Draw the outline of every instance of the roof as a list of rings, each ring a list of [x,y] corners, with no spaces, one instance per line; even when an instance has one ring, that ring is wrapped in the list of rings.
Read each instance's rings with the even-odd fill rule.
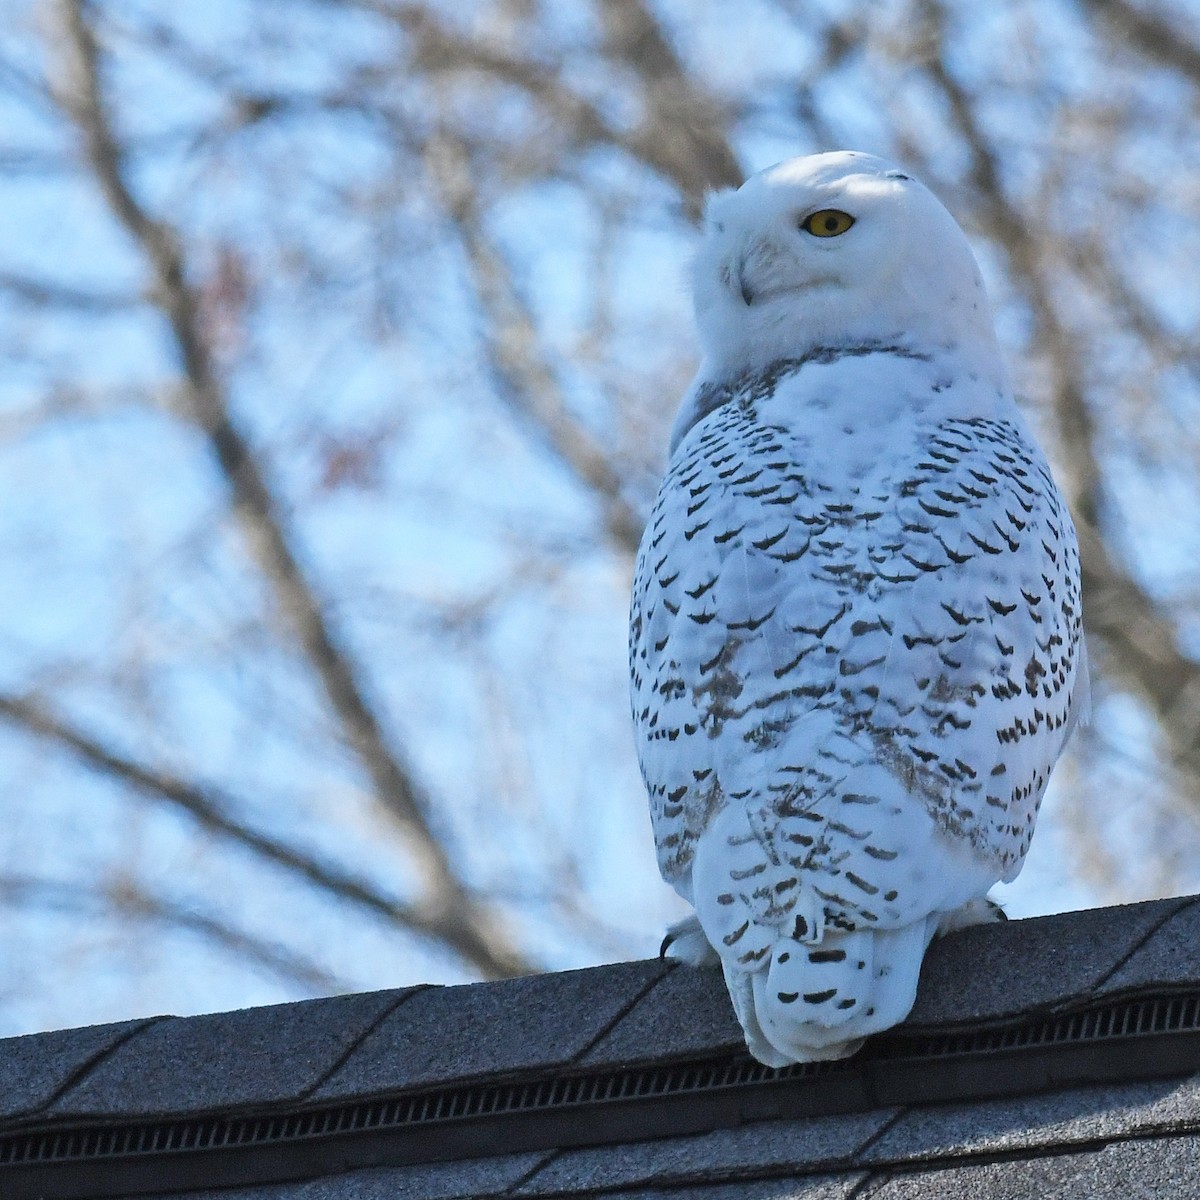
[[[1200,900],[1188,897],[979,927],[949,936],[930,947],[915,1008],[904,1026],[874,1039],[852,1060],[772,1071],[749,1060],[718,973],[660,961],[634,962],[462,987],[418,987],[186,1018],[161,1017],[0,1041],[0,1195],[8,1198],[150,1195],[172,1200],[368,1200],[604,1196],[629,1200],[782,1200],[875,1197],[1180,1194],[1184,1183],[1200,1184]]]

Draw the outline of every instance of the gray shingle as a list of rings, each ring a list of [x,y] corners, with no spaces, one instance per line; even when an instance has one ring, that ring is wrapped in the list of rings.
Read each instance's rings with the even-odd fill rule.
[[[1200,905],[1194,899],[1168,919],[1105,983],[1104,991],[1117,992],[1127,989],[1153,987],[1167,987],[1183,982],[1194,982],[1200,974],[1200,964],[1197,960],[1197,947],[1200,943]]]
[[[1193,1197],[1200,1194],[1200,1138],[1196,1134],[1121,1142],[1109,1145],[1097,1155],[1089,1157],[1073,1184],[1077,1196],[1095,1200],[1110,1196],[1116,1200],[1162,1200],[1167,1197]]]
[[[1195,1079],[1160,1080],[1107,1087],[1076,1088],[1037,1096],[908,1109],[857,1161],[866,1165],[1000,1153],[1038,1148],[1088,1143],[1167,1125],[1197,1111],[1200,1100],[1200,1083]]]
[[[507,980],[500,983],[426,989],[382,1023],[314,1094],[316,1100],[375,1094],[383,1091],[567,1065],[584,1051],[670,967],[656,960]]]
[[[742,1034],[733,1012],[719,968],[697,968],[678,963],[613,1029],[584,1056],[583,1062],[596,1068],[613,1067],[650,1060],[660,1061],[678,1057],[741,1049],[744,1045]]]
[[[449,1163],[357,1171],[318,1180],[236,1189],[224,1189],[158,1195],[154,1200],[487,1200],[505,1193],[537,1166],[538,1155],[514,1155]],[[866,1174],[854,1173],[695,1186],[603,1194],[603,1200],[846,1200]],[[590,1186],[576,1189],[569,1185],[560,1196],[597,1196]]]
[[[1030,1200],[1035,1197],[1046,1196],[1058,1200],[1102,1200],[1107,1192],[1081,1192],[1077,1185],[1081,1172],[1086,1172],[1093,1153],[1023,1160],[1019,1159],[980,1164],[970,1163],[943,1169],[901,1173],[874,1180],[862,1190],[856,1200],[930,1200],[937,1197],[956,1200]]]
[[[377,1019],[420,990],[377,992],[185,1018],[165,1018],[128,1040],[69,1089],[48,1110],[56,1115],[135,1115],[157,1113],[187,1113],[300,1098],[327,1074]]]
[[[1166,1197],[1194,1196],[1200,1192],[1200,1138],[1190,1135],[1118,1142],[1099,1150],[1027,1159],[1011,1159],[982,1164],[969,1163],[944,1169],[903,1173],[873,1181],[860,1194],[862,1200],[927,1200],[934,1196],[953,1197],[957,1200],[1027,1200],[1031,1197],[1050,1196],[1057,1200],[1162,1200]]]
[[[4,1039],[0,1039],[0,1118],[8,1119],[44,1108],[84,1068],[134,1033],[153,1024],[158,1019],[152,1018]]]
[[[1191,901],[1176,899],[1060,914],[1054,916],[978,926],[933,942],[924,964],[917,1000],[905,1029],[936,1024],[963,1026],[998,1020],[1020,1013],[1063,1007],[1098,989],[1104,995],[1116,990],[1108,978],[1120,962],[1153,933],[1156,927]],[[1193,962],[1189,979],[1200,979],[1200,964]]]
[[[592,1189],[676,1186],[792,1172],[828,1173],[831,1167],[851,1162],[859,1148],[893,1118],[896,1110],[876,1110],[866,1113],[791,1121],[765,1121],[699,1135],[625,1144],[617,1149],[602,1147],[562,1151],[512,1194],[521,1197],[541,1197]]]
[[[848,1200],[865,1177],[865,1173],[854,1172],[845,1174],[810,1176],[788,1179],[763,1180],[725,1185],[700,1185],[664,1190],[657,1189],[604,1194],[604,1200]]]

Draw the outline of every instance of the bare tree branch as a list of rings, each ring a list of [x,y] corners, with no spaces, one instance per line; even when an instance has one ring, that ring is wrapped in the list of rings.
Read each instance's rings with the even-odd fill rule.
[[[1114,44],[1131,47],[1148,58],[1177,71],[1200,87],[1200,47],[1188,39],[1177,25],[1165,16],[1134,5],[1125,0],[1083,0],[1085,7],[1098,17],[1112,35]]]
[[[1200,382],[1200,342],[1193,336],[1181,336],[1165,328],[1146,302],[1119,273],[1112,262],[1103,253],[1104,249],[1098,238],[1086,243],[1062,247],[1072,268],[1102,293],[1120,316],[1122,327],[1128,328],[1145,346],[1157,363],[1163,366],[1178,365],[1186,370]]]
[[[698,219],[706,193],[717,188],[738,187],[744,178],[728,137],[728,117],[722,113],[712,91],[699,88],[680,60],[652,12],[642,0],[598,0],[605,34],[605,49],[609,58],[636,72],[642,84],[643,117],[624,141],[628,150],[677,186],[684,198],[686,211],[691,219]]]
[[[603,0],[600,9],[605,33],[604,54],[634,72],[642,86],[642,117],[630,129],[614,125],[593,102],[572,89],[548,62],[516,56],[507,47],[451,28],[418,3],[359,0],[362,5],[396,20],[412,41],[418,69],[435,75],[474,69],[517,87],[539,102],[560,130],[568,131],[570,141],[577,145],[599,144],[618,148],[661,175],[681,192],[687,216],[694,221],[699,216],[706,193],[716,188],[740,185],[743,177],[727,133],[728,119],[709,92],[695,85],[651,12],[638,0]]]
[[[1104,647],[1117,674],[1131,690],[1145,698],[1161,719],[1178,766],[1192,778],[1200,777],[1200,666],[1182,652],[1178,630],[1141,585],[1113,557],[1102,535],[1101,468],[1095,448],[1096,425],[1087,405],[1076,343],[1062,323],[1045,276],[1043,255],[1020,214],[1008,203],[994,155],[978,122],[969,96],[949,71],[944,47],[945,15],[937,0],[923,0],[922,6],[937,44],[927,69],[947,98],[954,122],[969,149],[972,181],[994,237],[1007,255],[1012,275],[1022,284],[1033,311],[1036,334],[1052,370],[1051,400],[1058,424],[1059,442],[1071,475],[1068,489],[1081,547],[1085,601],[1084,612],[1088,632]]]
[[[569,412],[561,385],[544,356],[534,319],[516,287],[511,270],[498,248],[486,238],[464,146],[447,133],[432,143],[428,159],[431,174],[461,241],[470,273],[485,319],[482,331],[485,351],[498,394],[535,426],[556,456],[602,502],[606,526],[615,544],[626,553],[635,553],[639,542],[644,521],[623,495],[624,481],[618,468]]]
[[[65,72],[59,91],[60,101],[78,129],[90,170],[112,213],[144,255],[152,280],[152,297],[169,323],[185,380],[191,418],[205,435],[229,487],[234,508],[250,547],[318,678],[349,745],[370,777],[379,803],[400,829],[420,875],[430,925],[455,931],[450,944],[488,976],[521,973],[529,966],[498,926],[493,914],[480,907],[465,890],[430,823],[432,804],[396,748],[388,740],[360,682],[360,673],[330,624],[326,608],[295,547],[297,541],[251,447],[232,420],[224,390],[204,338],[200,301],[188,278],[181,237],[176,229],[150,215],[131,189],[125,158],[113,126],[102,84],[101,53],[85,0],[57,0],[66,46]]]
[[[72,753],[89,768],[119,780],[138,793],[181,810],[206,831],[244,849],[337,900],[349,903],[404,930],[448,942],[467,957],[474,944],[454,945],[459,932],[457,922],[440,920],[438,914],[418,905],[405,904],[383,894],[367,882],[327,864],[236,818],[235,800],[213,788],[200,786],[162,769],[138,763],[30,699],[0,693],[0,718]]]
[[[77,883],[12,873],[0,875],[0,902],[11,908],[35,906],[56,912],[135,920],[196,934],[220,948],[271,972],[286,983],[297,985],[310,993],[329,994],[347,990],[339,979],[323,967],[281,945],[237,929],[212,914],[203,913],[191,905],[156,896],[125,880],[108,887],[91,888]]]
[[[86,290],[61,282],[33,278],[8,272],[0,272],[0,293],[5,293],[26,304],[72,310],[85,313],[102,314],[136,308],[145,303],[144,298],[133,294]]]
[[[210,912],[202,911],[194,901],[182,902],[153,894],[130,880],[122,879],[105,888],[103,894],[115,915],[128,917],[146,924],[155,924],[197,935],[231,954],[257,964],[287,982],[299,985],[311,993],[325,995],[349,991],[347,984],[326,968],[276,941],[262,938],[236,926]]]

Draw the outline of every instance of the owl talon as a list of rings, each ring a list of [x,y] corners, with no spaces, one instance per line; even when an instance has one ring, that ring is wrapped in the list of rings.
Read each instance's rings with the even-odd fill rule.
[[[697,917],[693,915],[669,927],[663,939],[659,952],[659,958],[671,957],[695,966],[714,966],[718,964],[719,958],[705,935]]]
[[[937,927],[935,935],[939,937],[974,926],[1008,920],[1007,915],[999,903],[989,897],[983,896],[972,900],[953,911],[942,914]]]

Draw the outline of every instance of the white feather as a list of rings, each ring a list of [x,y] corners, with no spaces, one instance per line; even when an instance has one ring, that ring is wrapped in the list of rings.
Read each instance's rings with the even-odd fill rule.
[[[672,455],[639,556],[630,622],[634,717],[663,876],[689,901],[719,958],[752,1054],[769,1063],[839,1057],[907,1015],[928,939],[960,914],[976,911],[989,886],[1020,871],[1044,786],[1085,696],[1077,546],[1065,505],[1010,395],[976,263],[955,221],[925,188],[883,160],[847,152],[782,163],[710,203],[694,284],[704,360],[672,433]],[[803,228],[806,216],[831,207],[854,221],[842,235],[820,239]]]

